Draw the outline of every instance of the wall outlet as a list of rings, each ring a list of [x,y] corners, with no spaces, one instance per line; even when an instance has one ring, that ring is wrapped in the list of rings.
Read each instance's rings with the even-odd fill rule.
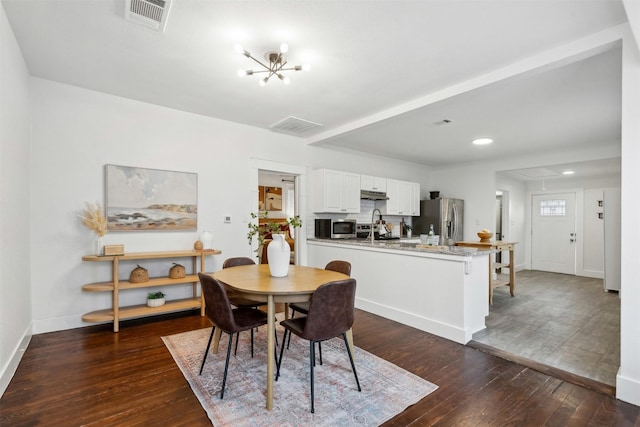
[[[230,223],[232,222],[232,218],[231,215],[224,215],[224,223]]]

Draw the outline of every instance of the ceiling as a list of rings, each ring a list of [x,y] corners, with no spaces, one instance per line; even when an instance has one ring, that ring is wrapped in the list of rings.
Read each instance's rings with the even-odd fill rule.
[[[320,128],[299,134],[303,142],[370,153],[435,166],[530,155],[555,149],[578,150],[604,145],[620,145],[621,63],[619,47],[544,71],[528,73],[407,110],[392,117],[382,113],[502,68],[627,21],[620,0],[532,0],[330,1],[229,1],[173,0],[164,33],[124,20],[125,0],[1,0],[32,76],[266,129],[290,116],[321,124]],[[256,68],[251,60],[233,51],[238,42],[258,59],[284,42],[289,43],[288,64],[312,64],[311,72],[289,72],[289,86],[274,78],[264,88],[258,85],[259,76],[236,77],[239,68]],[[478,136],[490,136],[496,141],[489,146],[475,147],[469,143]],[[617,162],[606,159],[599,171],[612,173]]]

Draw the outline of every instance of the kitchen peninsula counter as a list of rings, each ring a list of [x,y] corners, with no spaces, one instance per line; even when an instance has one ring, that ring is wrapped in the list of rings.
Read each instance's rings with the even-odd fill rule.
[[[332,260],[339,259],[349,261],[352,265],[351,275],[357,280],[356,307],[381,316],[463,344],[471,340],[474,333],[485,328],[485,318],[489,313],[489,306],[486,294],[488,275],[488,251],[478,251],[473,248],[451,247],[427,247],[402,240],[371,241],[357,239],[349,240],[307,239],[309,265],[322,267]]]

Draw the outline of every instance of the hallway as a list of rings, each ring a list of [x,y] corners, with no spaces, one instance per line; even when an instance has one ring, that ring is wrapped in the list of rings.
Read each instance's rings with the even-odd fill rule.
[[[473,339],[478,342],[515,355],[614,386],[620,359],[620,301],[616,292],[603,292],[602,279],[597,279],[529,270],[517,272],[515,297],[510,297],[508,286],[494,289],[494,303],[486,320],[486,329],[473,335]]]

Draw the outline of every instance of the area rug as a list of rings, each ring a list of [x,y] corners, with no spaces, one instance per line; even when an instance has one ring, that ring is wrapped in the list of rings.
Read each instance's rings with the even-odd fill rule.
[[[211,331],[209,328],[163,337],[164,342],[215,427],[238,426],[376,426],[384,422],[436,390],[437,386],[374,355],[355,347],[355,361],[362,392],[358,392],[344,343],[340,338],[323,342],[322,347],[323,366],[318,364],[314,370],[315,382],[315,414],[310,413],[309,356],[309,343],[293,335],[289,349],[285,351],[279,380],[274,383],[274,405],[271,411],[266,410],[266,327],[261,327],[255,333],[255,355],[251,358],[249,332],[241,333],[237,354],[231,356],[224,400],[219,399],[227,347],[227,335],[223,333],[218,354],[209,353],[202,375],[198,374],[204,350]],[[278,338],[282,337],[283,330],[278,326]]]

